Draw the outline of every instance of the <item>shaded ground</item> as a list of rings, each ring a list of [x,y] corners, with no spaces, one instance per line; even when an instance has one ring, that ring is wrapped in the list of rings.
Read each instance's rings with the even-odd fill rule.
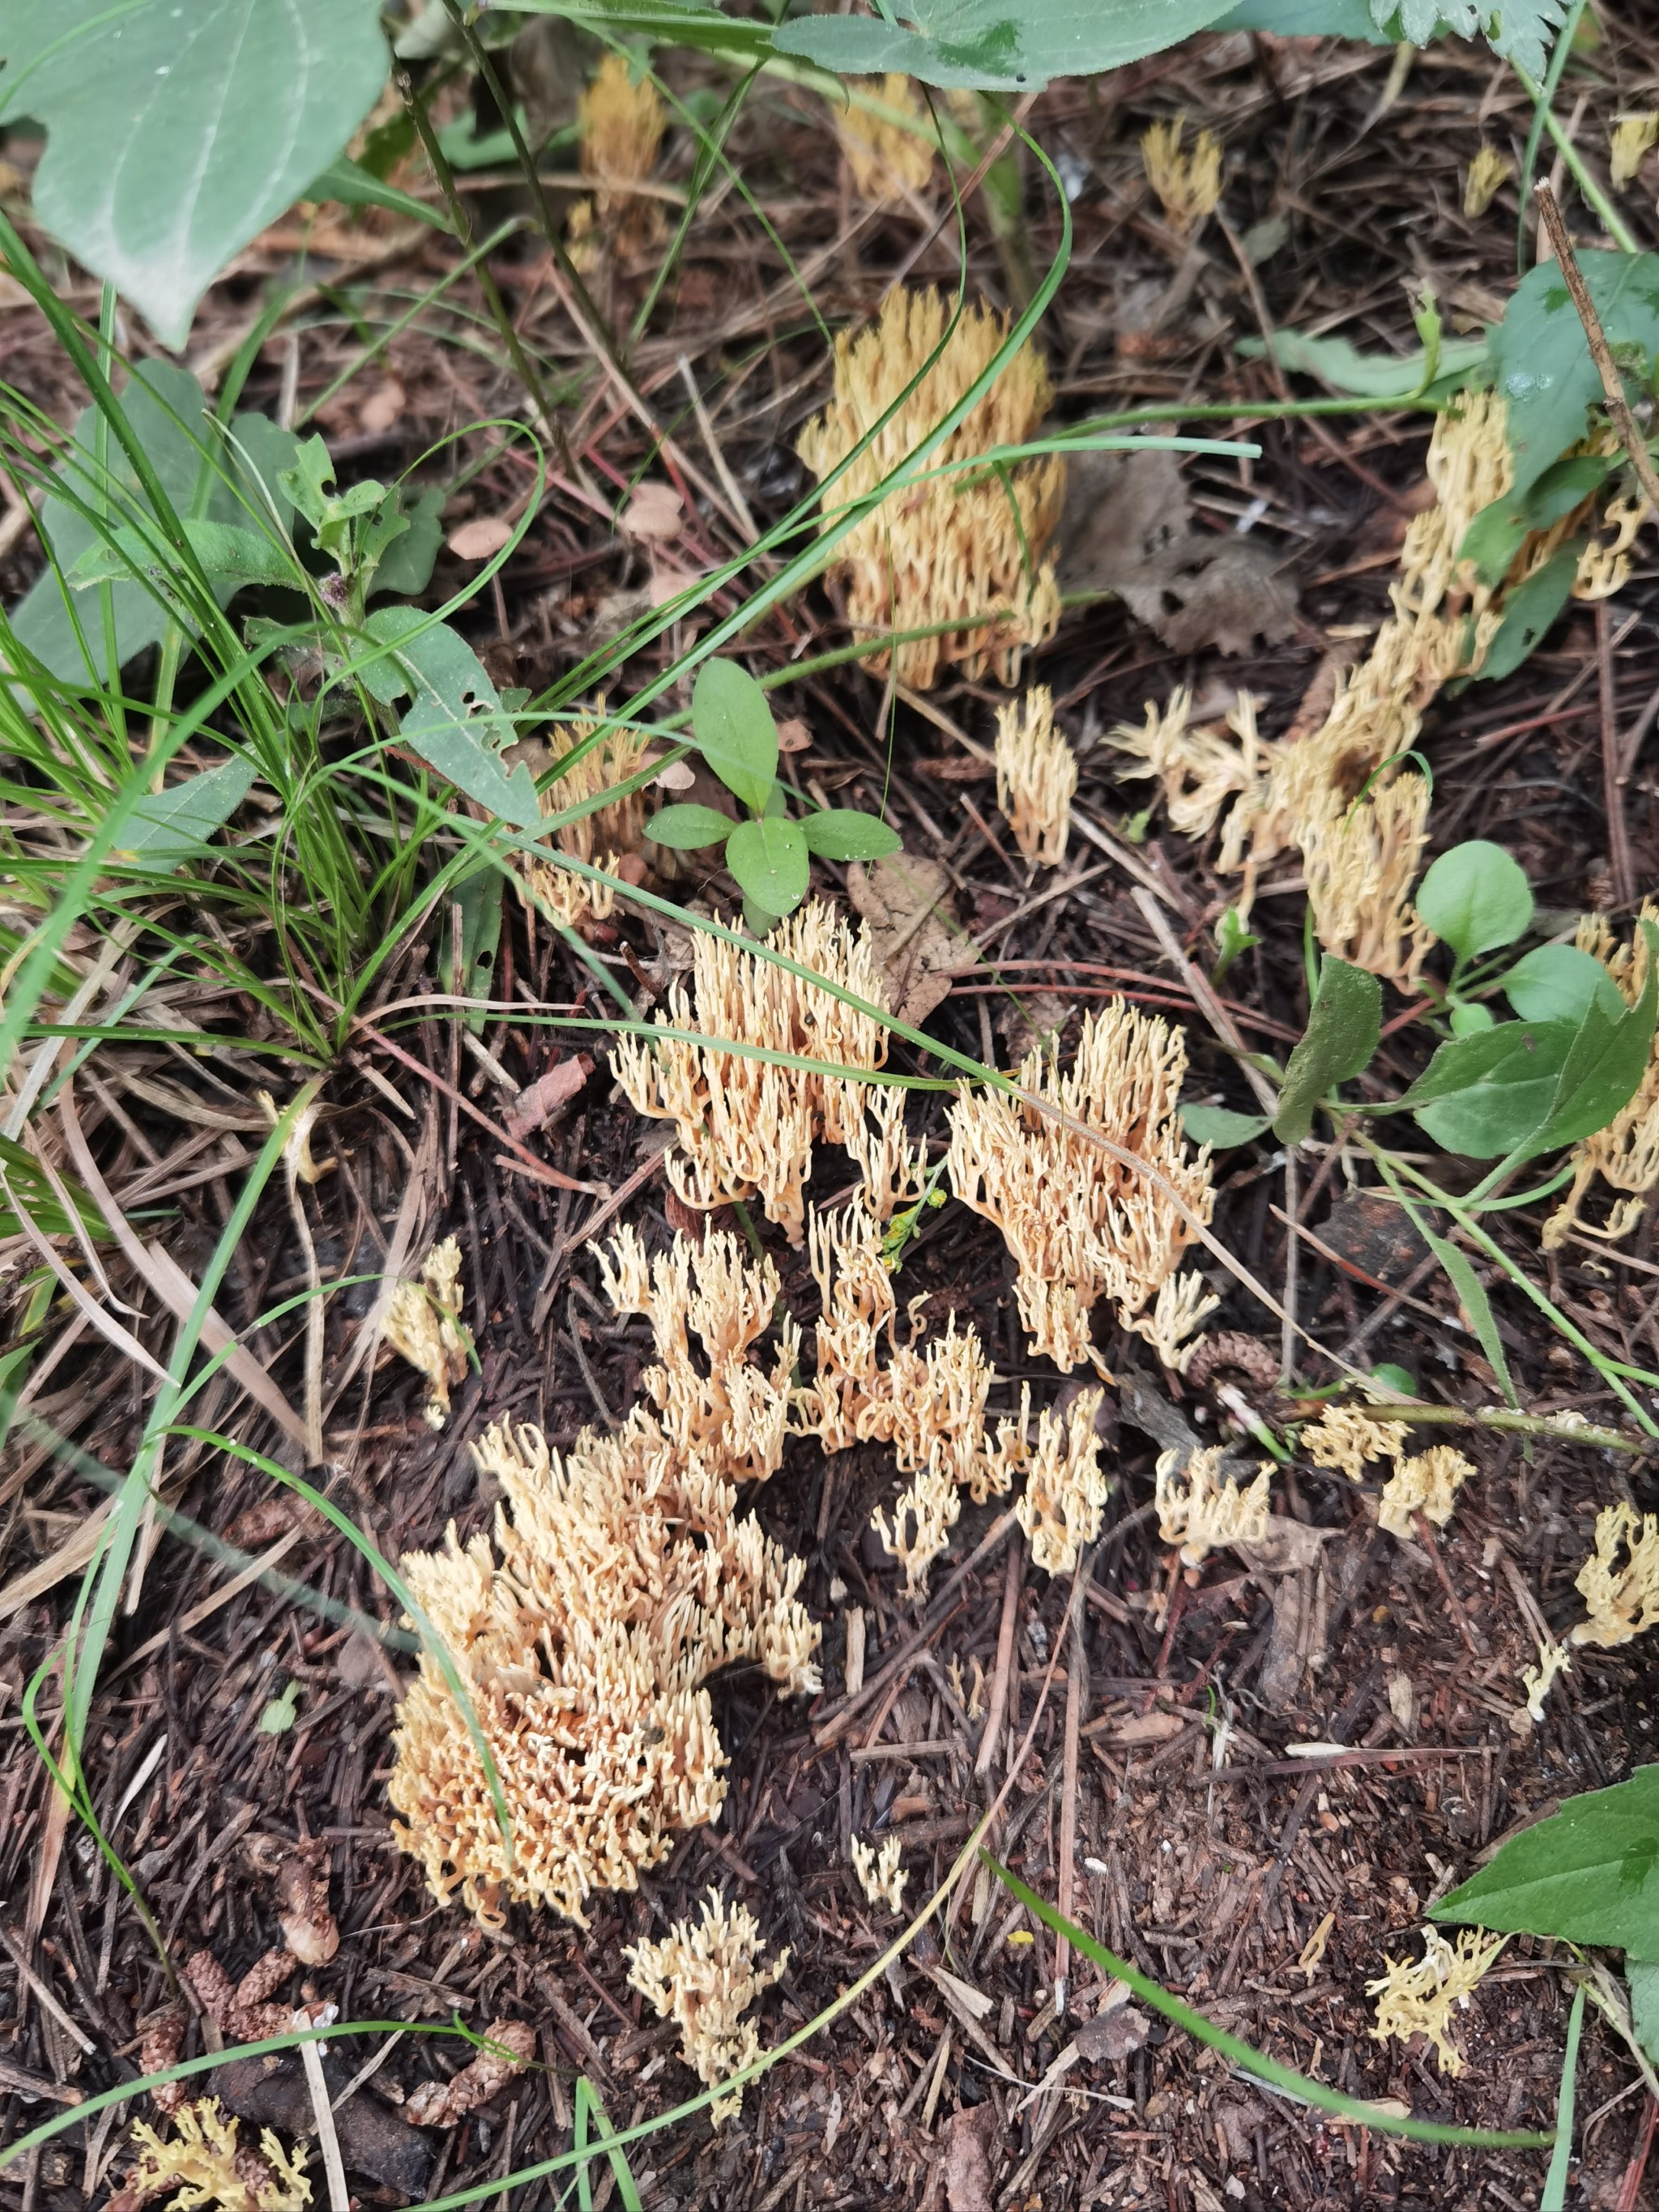
[[[799,2027],[879,1953],[898,1925],[856,1887],[847,1844],[885,1827],[902,1838],[913,1900],[940,1877],[1037,1718],[995,1837],[1001,1855],[1111,1945],[1237,2033],[1354,2094],[1486,2127],[1549,2124],[1561,2065],[1565,2005],[1559,1960],[1514,1943],[1459,2025],[1467,2071],[1370,2040],[1364,1985],[1490,1842],[1652,1755],[1649,1678],[1638,1656],[1584,1655],[1541,1727],[1512,1726],[1519,1672],[1572,1593],[1596,1507],[1651,1476],[1607,1455],[1491,1439],[1435,1553],[1382,1536],[1346,1482],[1298,1466],[1279,1486],[1277,1509],[1327,1534],[1316,1565],[1175,1574],[1145,1510],[1171,1420],[1213,1430],[1215,1386],[1140,1376],[1133,1340],[1108,1346],[1122,1382],[1111,1457],[1117,1483],[1070,1638],[1066,1589],[1018,1560],[970,1509],[919,1623],[865,1531],[891,1467],[876,1449],[826,1462],[805,1445],[756,1502],[769,1531],[807,1559],[827,1687],[810,1711],[738,1674],[716,1687],[731,1762],[724,1817],[580,1931],[517,1911],[499,1935],[434,1907],[388,1837],[384,1789],[397,1669],[350,1622],[299,1607],[164,1540],[120,1624],[94,1712],[93,1796],[173,1956],[210,1944],[234,1973],[278,1939],[260,1837],[316,1842],[343,1935],[337,1956],[307,1978],[346,2018],[536,2024],[546,2069],[448,2133],[411,2137],[396,2094],[454,2061],[407,2037],[342,2112],[362,2202],[424,2201],[523,2166],[569,2142],[571,2081],[586,2071],[618,2126],[679,2100],[690,2087],[672,2029],[640,2018],[621,1948],[719,1882],[791,1963],[764,2004],[769,2038]],[[751,2212],[880,2202],[943,2206],[947,2145],[977,2131],[1001,2207],[1532,2206],[1542,2160],[1531,2154],[1434,2150],[1368,2138],[1254,2087],[1161,2024],[1121,2034],[1097,2020],[1097,1978],[1074,1968],[1060,2016],[1053,1941],[985,1878],[969,1883],[950,1930],[894,1969],[714,2134],[704,2119],[653,2140],[635,2157],[646,2204]],[[1431,276],[1454,324],[1500,310],[1512,272],[1512,188],[1478,224],[1461,215],[1462,167],[1484,136],[1506,149],[1529,112],[1501,71],[1470,49],[1419,58],[1385,111],[1392,56],[1212,39],[1091,88],[1061,86],[1029,118],[1075,190],[1073,268],[1046,337],[1059,410],[1272,393],[1232,350],[1262,314],[1367,345],[1404,344],[1407,289]],[[654,1133],[611,1095],[603,1066],[532,1152],[570,1176],[622,1190],[622,1213],[514,1166],[495,1127],[513,1092],[434,1019],[336,1072],[320,1148],[341,1170],[306,1197],[323,1274],[374,1272],[453,1230],[465,1252],[482,1368],[434,1437],[414,1376],[355,1374],[352,1348],[373,1285],[331,1304],[323,1381],[330,1496],[392,1559],[488,1519],[465,1445],[486,1417],[533,1419],[557,1445],[630,1404],[649,1345],[638,1325],[616,1325],[580,1247],[597,1221],[667,1235]],[[1419,418],[1264,426],[1261,459],[1188,465],[1201,527],[1247,519],[1300,588],[1300,617],[1284,642],[1243,659],[1176,659],[1115,604],[1068,619],[1040,669],[1085,761],[1063,896],[1011,866],[988,784],[952,734],[989,738],[992,689],[957,683],[899,710],[890,817],[946,864],[961,920],[998,963],[957,985],[936,1032],[1006,1061],[1034,1001],[1045,1024],[1115,989],[1171,1012],[1189,1030],[1194,1090],[1244,1102],[1131,892],[1121,818],[1142,802],[1093,741],[1191,681],[1214,711],[1238,684],[1278,730],[1298,702],[1334,629],[1375,623],[1424,463]],[[0,1888],[11,2042],[0,2050],[0,2140],[58,2100],[137,2070],[137,2027],[165,1980],[135,1910],[94,1849],[49,1813],[18,1700],[60,1632],[94,1488],[39,1445],[0,1477],[9,1615],[0,1628]],[[1602,746],[1628,741],[1659,690],[1652,572],[1640,573],[1607,617],[1578,609],[1516,678],[1441,702],[1427,732],[1437,844],[1491,836],[1525,865],[1542,908],[1607,904]],[[693,362],[723,459],[757,517],[781,511],[799,484],[792,440],[824,388],[822,345],[786,269],[728,197],[695,228],[673,295],[636,356],[646,387],[677,406]],[[229,1055],[124,1047],[78,1111],[127,1210],[172,1208],[167,1249],[192,1277],[211,1249],[265,1125]],[[805,95],[763,90],[733,143],[832,322],[866,311],[902,267],[947,282],[956,272],[954,223],[847,202],[830,136]],[[1332,1347],[1405,1364],[1431,1395],[1493,1401],[1444,1279],[1389,1247],[1340,1182],[1304,1176],[1296,1307]],[[569,665],[649,568],[560,478],[502,591],[471,611],[497,680],[539,686]],[[167,1493],[180,1511],[337,1606],[391,1625],[396,1610],[353,1547],[309,1510],[206,1447],[180,1447]],[[386,475],[492,409],[489,364],[428,329],[395,344],[319,415],[337,453]],[[1213,229],[1186,298],[1146,336],[1153,302],[1183,264],[1140,180],[1135,139],[1151,117],[1183,108],[1223,133],[1238,241],[1281,218],[1285,236],[1243,277]],[[1014,1382],[1051,1372],[1030,1362],[1000,1238],[960,1208],[932,1218],[906,1257],[902,1293],[971,1319]],[[1657,2200],[1638,2163],[1647,2106],[1622,2051],[1592,2020],[1579,2078],[1583,2158],[1570,2202],[1627,2211]],[[1548,1287],[1616,1358],[1659,1354],[1652,1218],[1624,1247],[1547,1262]],[[813,735],[805,764],[843,804],[876,803],[884,784],[881,685],[854,672],[785,689]],[[143,1425],[133,1371],[83,1334],[36,1389],[37,1415],[118,1471]],[[1266,1043],[1295,1035],[1304,1011],[1300,900],[1286,871],[1227,997]],[[1216,1232],[1263,1281],[1286,1282],[1284,1177],[1265,1152],[1229,1156]],[[1522,1399],[1538,1411],[1614,1406],[1500,1282],[1493,1297]],[[284,1201],[240,1250],[218,1301],[237,1330],[306,1284],[307,1264]],[[100,2202],[123,2130],[97,2123],[0,2185],[27,2209]],[[1136,861],[1193,944],[1230,895],[1197,848],[1154,826]],[[1655,57],[1625,26],[1583,81],[1582,144],[1650,80]],[[522,325],[554,361],[581,358],[534,246],[501,270]],[[568,430],[572,447],[614,484],[641,464],[635,426],[601,392]],[[569,1004],[580,971],[520,920],[501,988]],[[210,350],[291,263],[292,244],[258,248],[222,288],[198,343]],[[200,1425],[235,1433],[297,1469],[294,1437],[253,1415],[232,1382],[210,1388]],[[756,648],[777,665],[841,641],[820,597],[785,611]],[[1659,858],[1650,748],[1624,787],[1626,830],[1640,888]],[[307,324],[298,390],[319,392],[358,342],[342,320]],[[247,1346],[301,1403],[303,1320],[248,1334]],[[535,1030],[500,1024],[483,1042],[515,1091],[549,1064]],[[979,1775],[983,1711],[1011,1604],[1016,1632],[1001,1738]],[[637,921],[599,934],[619,973],[645,982],[660,946]],[[51,357],[21,336],[10,374],[68,414]],[[499,514],[527,493],[520,465],[503,460],[473,487],[476,511]],[[386,998],[445,988],[429,946],[389,978]],[[309,2108],[295,2063],[236,2094]],[[1059,243],[1048,197],[1030,185],[1031,256],[1041,267]],[[1262,1336],[1263,1316],[1223,1279],[1218,1327]],[[421,244],[370,283],[432,281],[441,248]],[[969,222],[975,283],[1003,296],[988,231]],[[847,1694],[846,1621],[867,1626],[864,1689]],[[289,1680],[301,1686],[290,1731],[253,1724]],[[1541,1209],[1500,1217],[1534,1270]],[[1218,1376],[1271,1407],[1277,1332],[1255,1378]],[[780,1253],[793,1309],[810,1319],[811,1286]],[[649,271],[623,271],[609,305],[625,315]],[[144,1340],[165,1351],[170,1324],[147,1293]],[[379,2046],[338,2046],[342,2081]],[[250,395],[276,394],[286,340]],[[1407,1073],[1419,1038],[1400,1038],[1390,1074]]]

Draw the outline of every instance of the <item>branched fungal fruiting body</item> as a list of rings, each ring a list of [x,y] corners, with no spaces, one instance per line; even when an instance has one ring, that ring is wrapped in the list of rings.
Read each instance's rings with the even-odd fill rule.
[[[1268,1527],[1271,1464],[1262,1462],[1254,1480],[1242,1491],[1235,1476],[1222,1480],[1219,1471],[1224,1451],[1222,1447],[1199,1447],[1185,1457],[1176,1449],[1163,1453],[1155,1465],[1155,1498],[1162,1541],[1179,1547],[1182,1564],[1197,1566],[1212,1549],[1228,1546],[1258,1546],[1266,1540]]]
[[[1386,1974],[1367,1984],[1367,1992],[1378,1999],[1373,2039],[1406,2040],[1420,2033],[1432,2044],[1442,2072],[1455,2075],[1463,2072],[1465,2061],[1450,2038],[1453,2011],[1467,2008],[1474,1992],[1505,1945],[1507,1936],[1485,1941],[1480,1929],[1460,1929],[1455,1944],[1437,1930],[1425,1931],[1424,1958],[1419,1961],[1388,1960]]]
[[[664,1940],[627,1947],[623,1954],[630,1961],[629,1980],[663,2019],[672,2018],[680,2028],[682,2057],[711,2087],[751,2065],[759,2054],[758,2029],[743,2016],[757,1996],[779,1979],[787,1968],[789,1954],[786,1948],[769,1967],[757,1967],[762,1941],[759,1924],[744,1905],[731,1906],[711,1887],[699,1923],[677,1922]],[[736,2115],[741,2106],[741,2089],[713,2102],[709,2115],[716,2126]]]
[[[1035,686],[1020,700],[999,707],[995,750],[998,805],[1008,821],[1022,855],[1035,864],[1056,867],[1064,858],[1069,833],[1071,804],[1079,783],[1078,761],[1063,733],[1054,726],[1052,694],[1046,686]]]

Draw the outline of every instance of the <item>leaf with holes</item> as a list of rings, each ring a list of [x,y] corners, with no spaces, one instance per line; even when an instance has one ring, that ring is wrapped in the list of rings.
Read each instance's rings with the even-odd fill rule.
[[[877,18],[819,12],[782,23],[773,35],[775,49],[844,75],[901,71],[939,87],[1017,90],[1036,88],[1056,77],[1092,76],[1171,46],[1225,12],[1223,0],[909,0],[899,9],[911,28]]]
[[[386,85],[388,59],[374,0],[193,0],[187,11],[174,0],[0,0],[1,122],[28,115],[45,127],[48,143],[33,185],[34,216],[94,273],[111,282],[142,312],[165,345],[182,348],[200,296],[235,254],[307,190],[342,150]]]
[[[363,626],[367,636],[393,649],[386,658],[359,671],[374,696],[385,701],[411,696],[398,731],[403,743],[497,818],[525,830],[540,827],[542,816],[533,777],[522,762],[509,771],[500,756],[516,736],[492,682],[470,647],[456,632],[415,608],[392,606],[369,615]]]

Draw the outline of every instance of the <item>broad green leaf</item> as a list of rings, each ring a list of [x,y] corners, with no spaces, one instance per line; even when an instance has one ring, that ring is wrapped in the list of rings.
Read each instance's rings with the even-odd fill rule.
[[[1224,1108],[1182,1103],[1178,1111],[1186,1134],[1196,1143],[1207,1144],[1219,1150],[1243,1145],[1261,1135],[1270,1126],[1270,1117],[1265,1115],[1249,1115]]]
[[[236,417],[223,447],[197,379],[171,363],[151,360],[139,365],[119,397],[122,412],[178,515],[192,513],[252,526],[254,515],[285,527],[290,510],[275,480],[293,451],[293,437],[258,415]],[[106,476],[100,482],[94,460],[98,410],[89,406],[76,418],[70,454],[56,477],[74,500],[95,509],[103,493],[108,520],[102,530],[65,497],[50,494],[42,505],[39,527],[67,577],[88,552],[138,514],[149,518],[156,538],[162,535],[125,452],[111,432]],[[9,617],[17,640],[52,673],[70,682],[86,682],[89,672],[74,628],[78,619],[98,672],[104,667],[100,604],[73,597],[48,567]],[[118,655],[122,664],[162,637],[168,611],[145,584],[130,578],[109,584]]]
[[[1635,1093],[1647,1070],[1659,1009],[1659,932],[1651,922],[1642,923],[1649,950],[1648,975],[1642,996],[1636,1005],[1610,1014],[1598,998],[1587,1007],[1575,1030],[1547,1114],[1527,1142],[1526,1152],[1534,1154],[1566,1146],[1605,1127]]]
[[[1474,676],[1476,681],[1500,680],[1514,672],[1536,648],[1566,605],[1586,539],[1578,537],[1562,545],[1542,567],[1505,596],[1501,619],[1485,659]]]
[[[311,201],[331,201],[347,206],[371,205],[385,208],[453,235],[453,228],[447,216],[441,210],[393,187],[348,155],[343,155],[316,177],[301,197]],[[514,158],[511,141],[503,131],[507,143],[506,162]]]
[[[1427,1068],[1400,1100],[1435,1143],[1465,1158],[1486,1158],[1507,1155],[1525,1145],[1549,1114],[1559,1078],[1577,1030],[1571,1022],[1523,1023],[1517,1020],[1441,1044]]]
[[[732,832],[726,848],[726,865],[750,901],[780,918],[793,910],[805,895],[811,873],[807,844],[799,825],[778,817],[739,823]]]
[[[395,647],[395,653],[357,672],[377,698],[412,697],[400,724],[399,738],[448,781],[498,818],[526,830],[540,827],[542,816],[533,777],[522,762],[509,771],[500,755],[515,739],[513,726],[501,717],[500,699],[490,679],[471,649],[454,630],[412,608],[394,605],[370,614],[363,626],[367,637]]]
[[[1485,1867],[1431,1910],[1436,1919],[1624,1949],[1640,1960],[1659,1957],[1659,1765],[1647,1765],[1621,1784],[1570,1799],[1556,1814],[1512,1837]]]
[[[1601,381],[1558,264],[1552,260],[1534,265],[1516,288],[1501,323],[1489,329],[1487,346],[1498,391],[1507,402],[1508,436],[1515,464],[1513,494],[1523,493],[1565,451],[1586,435],[1588,410],[1604,399]],[[1614,355],[1644,364],[1640,374],[1626,369],[1631,398],[1640,404],[1659,339],[1659,255],[1588,249],[1577,255],[1588,289]]]
[[[167,347],[182,348],[198,302],[216,276],[258,232],[291,205],[340,153],[386,85],[389,61],[374,0],[0,0],[0,122],[29,114],[46,129],[47,146],[33,179],[33,214],[87,267],[131,299]]]
[[[696,804],[679,804],[664,807],[646,823],[645,836],[674,850],[698,850],[725,841],[737,826],[732,818],[714,809]]]
[[[1418,1380],[1411,1371],[1396,1364],[1383,1362],[1377,1364],[1371,1371],[1372,1381],[1402,1398],[1415,1398],[1418,1393]]]
[[[1482,952],[1512,942],[1525,932],[1532,919],[1534,900],[1525,873],[1511,855],[1492,842],[1480,839],[1463,842],[1439,856],[1429,868],[1418,890],[1415,902],[1419,916],[1464,963]]]
[[[398,494],[399,514],[405,526],[381,555],[367,592],[370,597],[389,592],[401,598],[413,598],[426,590],[442,539],[442,515],[446,495],[441,486],[417,491],[404,486]]]
[[[1241,0],[1210,27],[1218,35],[1237,31],[1258,31],[1282,37],[1345,38],[1380,45],[1395,43],[1386,32],[1377,29],[1366,0]]]
[[[254,767],[244,759],[232,758],[140,799],[129,819],[121,849],[112,857],[139,862],[147,868],[170,870],[200,855],[210,838],[242,802],[254,781]]]
[[[1659,1965],[1626,1956],[1626,1967],[1636,2039],[1650,2062],[1659,2066]]]
[[[756,680],[734,660],[710,659],[699,669],[693,689],[692,738],[711,769],[738,799],[758,812],[767,805],[775,779],[778,750],[776,726],[764,692]]]
[[[1380,1037],[1381,988],[1376,976],[1329,955],[1324,961],[1306,1032],[1290,1054],[1273,1131],[1284,1143],[1297,1144],[1310,1133],[1315,1108],[1337,1085],[1363,1072],[1375,1052]]]
[[[1398,38],[1422,46],[1446,30],[1468,40],[1481,30],[1494,52],[1540,80],[1546,73],[1549,45],[1562,17],[1561,0],[1370,0],[1371,14],[1378,29],[1390,29]]]
[[[1381,399],[1409,397],[1421,391],[1431,364],[1422,349],[1396,356],[1363,355],[1346,339],[1337,337],[1313,337],[1289,331],[1276,331],[1270,338],[1273,356],[1282,368],[1311,376],[1335,392]],[[1486,356],[1485,340],[1442,343],[1435,367],[1437,380],[1462,382],[1473,374]],[[1246,358],[1260,358],[1267,349],[1261,337],[1239,340],[1236,349]]]
[[[826,809],[804,817],[800,825],[809,853],[830,860],[867,861],[889,856],[901,849],[902,841],[896,831],[873,816],[849,809]]]
[[[1602,484],[1616,465],[1616,456],[1576,454],[1561,459],[1542,472],[1526,492],[1503,495],[1479,512],[1469,525],[1458,551],[1458,561],[1473,561],[1480,581],[1494,587],[1500,584],[1529,532],[1547,529],[1569,514]]]
[[[1521,957],[1501,980],[1500,986],[1514,1012],[1522,1019],[1538,1021],[1564,1018],[1578,1022],[1591,1004],[1597,1004],[1615,1018],[1624,1012],[1626,1003],[1604,964],[1576,945],[1558,943],[1539,946]]]
[[[902,71],[937,87],[1010,90],[1035,89],[1054,77],[1093,76],[1170,47],[1213,21],[1224,10],[1212,0],[909,0],[898,10],[914,28],[903,28],[878,18],[819,12],[781,23],[773,35],[775,49],[846,76]]]
[[[212,583],[238,589],[254,584],[301,589],[304,580],[289,548],[272,537],[241,525],[186,519],[182,526],[193,550]],[[151,535],[124,525],[107,540],[95,541],[76,563],[68,578],[72,589],[81,592],[100,583],[145,574],[166,586],[176,573],[177,555],[169,548],[165,554],[158,550]]]

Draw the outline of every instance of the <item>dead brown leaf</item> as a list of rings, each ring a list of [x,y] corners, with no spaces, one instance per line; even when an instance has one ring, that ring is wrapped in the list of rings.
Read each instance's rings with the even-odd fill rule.
[[[471,563],[491,558],[508,543],[513,534],[513,526],[501,516],[479,516],[459,524],[446,539],[449,550],[458,558]]]
[[[1186,537],[1192,513],[1176,454],[1159,449],[1134,453],[1082,452],[1068,461],[1066,500],[1057,544],[1056,568],[1062,592],[1119,591],[1133,581],[1146,563]]]
[[[865,867],[855,863],[848,869],[848,901],[868,927],[878,963],[885,981],[888,1002],[896,1019],[918,1027],[949,994],[953,981],[978,965],[978,951],[959,929],[953,927],[946,897],[950,882],[945,867],[937,861],[902,853]]]
[[[518,1141],[543,1127],[579,1093],[592,1071],[592,1063],[586,1054],[577,1054],[555,1062],[508,1106],[502,1119],[509,1134]]]
[[[777,727],[780,753],[789,754],[804,753],[811,749],[812,739],[807,726],[802,719],[791,717],[779,722]]]
[[[1231,655],[1250,653],[1257,637],[1273,643],[1292,633],[1297,619],[1296,586],[1281,573],[1280,556],[1268,547],[1245,538],[1200,538],[1188,535],[1146,562],[1139,575],[1118,587],[1125,605],[1175,651],[1186,653],[1213,647]]]
[[[1261,1544],[1237,1548],[1254,1571],[1267,1574],[1283,1574],[1309,1570],[1319,1563],[1324,1543],[1338,1532],[1306,1524],[1285,1515],[1269,1514],[1266,1540]]]
[[[1146,2014],[1132,2004],[1121,2002],[1079,2026],[1073,2039],[1081,2057],[1091,2063],[1115,2064],[1123,2061],[1147,2042],[1152,2025]]]
[[[402,416],[407,404],[406,391],[396,377],[388,375],[366,398],[358,410],[358,422],[362,434],[377,435],[391,429]]]
[[[961,2109],[945,2121],[940,2130],[944,2150],[944,2182],[949,2212],[992,2212],[994,2198],[989,2145],[997,2125],[997,2113],[988,2099],[978,2106]]]

